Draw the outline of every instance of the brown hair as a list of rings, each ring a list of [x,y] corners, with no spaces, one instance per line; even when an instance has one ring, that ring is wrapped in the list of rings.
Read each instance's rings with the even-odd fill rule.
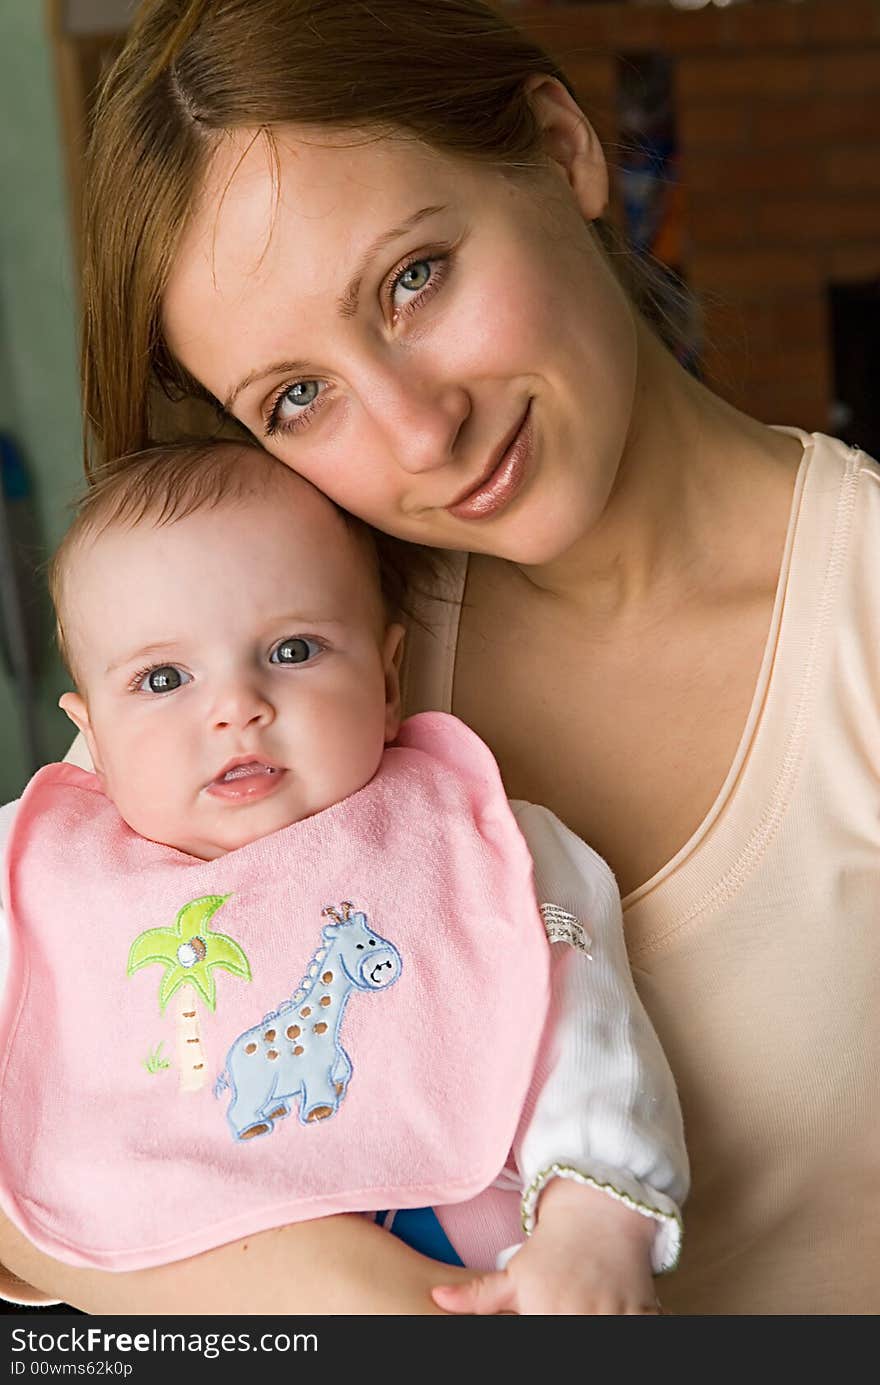
[[[85,197],[83,370],[88,472],[92,452],[109,459],[145,447],[151,439],[151,389],[157,384],[171,397],[212,397],[175,362],[162,337],[161,300],[187,215],[218,141],[230,130],[253,127],[269,135],[277,124],[345,128],[369,137],[393,130],[406,132],[445,152],[510,168],[534,165],[539,156],[539,135],[523,86],[532,73],[566,79],[546,53],[480,0],[208,0],[142,0],[128,40],[100,95],[87,166]],[[636,259],[611,252],[624,280]],[[649,307],[652,296],[629,284],[637,301]]]
[[[72,562],[83,543],[117,525],[131,528],[147,520],[158,528],[199,512],[237,502],[287,484],[309,485],[284,465],[253,444],[226,440],[160,445],[104,464],[93,473],[88,488],[74,504],[74,517],[48,566],[48,583],[56,617],[56,639],[65,666],[75,679],[70,646],[65,627],[66,579]],[[383,538],[325,497],[327,504],[337,512],[361,544],[367,558],[375,567],[377,591],[381,592],[386,618],[395,619],[406,600],[399,568],[386,555]]]

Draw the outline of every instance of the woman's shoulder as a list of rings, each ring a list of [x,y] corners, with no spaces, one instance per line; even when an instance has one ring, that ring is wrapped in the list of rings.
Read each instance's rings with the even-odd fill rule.
[[[836,522],[835,531],[838,543],[854,565],[869,564],[872,572],[877,570],[878,544],[880,537],[880,465],[876,459],[860,447],[816,432],[808,437],[808,445],[812,448],[811,468],[815,473],[813,480],[813,508],[818,509],[824,506],[830,514],[833,508]]]
[[[870,486],[880,482],[880,467],[877,460],[858,444],[818,432],[809,433],[799,429],[783,429],[801,438],[804,446],[805,455],[813,468],[826,478],[833,474],[842,481],[848,476],[866,480]]]
[[[880,712],[880,463],[858,447],[847,448],[845,457],[841,455],[842,443],[832,449],[845,467],[845,481],[841,488],[841,529],[845,537],[836,556],[841,568],[841,604],[838,633],[852,673],[861,665],[873,706]]]
[[[798,527],[806,530],[812,547],[825,538],[833,564],[876,564],[878,534],[880,530],[880,464],[859,446],[823,434],[786,430],[799,433],[804,445],[803,479]]]
[[[825,668],[824,689],[818,704],[839,727],[854,725],[880,734],[880,464],[859,447],[816,433],[808,438],[805,460],[808,464],[799,525],[799,552],[793,570],[789,602],[798,628],[812,637],[799,650],[801,660],[818,659],[817,668]],[[880,766],[872,747],[872,763]]]

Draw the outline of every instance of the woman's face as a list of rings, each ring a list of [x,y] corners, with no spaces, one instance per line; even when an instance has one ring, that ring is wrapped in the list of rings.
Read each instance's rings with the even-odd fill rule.
[[[635,378],[635,334],[631,311],[585,227],[584,203],[595,216],[603,194],[589,183],[589,168],[574,177],[560,162],[514,178],[486,166],[453,158],[401,137],[365,141],[286,128],[277,131],[277,159],[261,136],[239,131],[221,146],[179,250],[164,300],[165,331],[173,354],[277,457],[366,522],[413,542],[493,554],[524,564],[546,563],[566,551],[596,523],[609,497],[629,429]]]

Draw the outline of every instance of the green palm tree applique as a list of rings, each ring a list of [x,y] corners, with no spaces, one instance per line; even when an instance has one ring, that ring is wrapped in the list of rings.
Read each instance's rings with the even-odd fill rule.
[[[149,964],[157,963],[165,969],[159,987],[159,1004],[163,1014],[171,997],[177,995],[177,1048],[181,1090],[198,1091],[206,1081],[206,1066],[198,1020],[198,997],[214,1012],[217,998],[214,969],[219,967],[246,981],[251,981],[251,968],[243,949],[232,937],[210,929],[210,921],[230,895],[208,895],[190,902],[179,911],[174,927],[149,929],[139,935],[131,946],[127,966],[128,975]]]

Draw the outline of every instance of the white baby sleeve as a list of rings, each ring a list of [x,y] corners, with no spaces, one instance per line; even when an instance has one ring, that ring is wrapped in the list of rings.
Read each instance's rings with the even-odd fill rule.
[[[551,941],[551,1032],[553,1039],[549,1066],[536,1074],[532,1097],[514,1149],[523,1189],[523,1229],[532,1232],[540,1192],[557,1175],[589,1183],[657,1222],[651,1261],[655,1274],[675,1267],[681,1240],[680,1206],[688,1190],[689,1172],[680,1111],[674,1080],[655,1032],[635,990],[625,948],[619,891],[607,863],[545,808],[515,801],[511,806],[533,856],[538,904],[556,907],[543,910],[550,938],[561,934],[575,940]],[[571,915],[585,936],[564,916]]]

